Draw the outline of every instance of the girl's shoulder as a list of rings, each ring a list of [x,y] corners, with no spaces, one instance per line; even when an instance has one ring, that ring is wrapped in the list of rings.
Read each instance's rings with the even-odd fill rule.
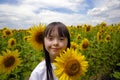
[[[29,80],[46,80],[46,71],[45,60],[44,60],[40,62],[36,67],[31,74],[31,75]]]
[[[33,70],[38,71],[42,70],[46,68],[45,61],[46,60],[42,60],[36,67],[36,68]]]

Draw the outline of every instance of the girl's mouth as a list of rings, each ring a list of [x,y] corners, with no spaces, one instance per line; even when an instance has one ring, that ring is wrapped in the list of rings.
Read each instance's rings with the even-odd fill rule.
[[[60,49],[58,48],[52,48],[53,51],[58,51]]]

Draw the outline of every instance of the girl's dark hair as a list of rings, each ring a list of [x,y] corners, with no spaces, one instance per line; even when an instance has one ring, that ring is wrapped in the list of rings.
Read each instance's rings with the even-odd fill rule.
[[[43,39],[49,35],[50,35],[52,31],[54,31],[55,28],[57,28],[59,36],[63,37],[67,37],[68,41],[67,48],[70,48],[70,37],[69,32],[67,28],[63,23],[59,22],[53,22],[47,25],[45,30],[44,31],[43,35]],[[45,48],[45,46],[43,43],[43,47],[45,54],[45,58],[46,66],[47,76],[47,80],[53,80],[53,76],[51,63],[49,53]],[[44,43],[44,40],[43,41]]]

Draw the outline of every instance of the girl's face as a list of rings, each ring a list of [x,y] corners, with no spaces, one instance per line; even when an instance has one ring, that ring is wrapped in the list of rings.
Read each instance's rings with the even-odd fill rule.
[[[58,30],[56,28],[51,32],[50,37],[48,34],[48,36],[44,38],[44,42],[46,50],[48,51],[50,56],[51,62],[53,62],[56,56],[59,56],[60,51],[66,49],[67,48],[68,40],[66,37],[60,37],[58,33]]]

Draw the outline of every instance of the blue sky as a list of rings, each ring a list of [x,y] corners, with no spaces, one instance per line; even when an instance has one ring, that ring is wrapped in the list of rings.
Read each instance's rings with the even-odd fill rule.
[[[51,22],[55,21],[59,21],[64,23],[66,25],[81,25],[86,23],[87,24],[95,25],[100,23],[104,21],[105,22],[108,24],[116,23],[120,22],[120,0],[0,0],[0,29],[4,27],[7,27],[11,29],[27,29],[30,27],[34,25],[38,25],[39,23],[48,24]]]

